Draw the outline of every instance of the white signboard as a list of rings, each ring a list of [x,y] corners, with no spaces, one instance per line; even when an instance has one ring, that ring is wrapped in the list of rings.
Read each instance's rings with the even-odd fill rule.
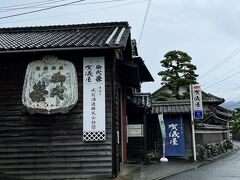
[[[102,141],[106,140],[105,129],[105,66],[104,57],[85,57],[83,60],[83,141]]]
[[[192,85],[192,87],[193,107],[194,119],[203,119],[203,112],[202,99],[201,86],[198,84],[194,84],[196,85]]]
[[[144,136],[143,129],[143,124],[136,124],[132,125],[127,125],[127,133],[128,137],[142,137]]]
[[[77,103],[78,97],[78,87],[77,76],[75,68],[73,63],[64,60],[60,60],[53,56],[47,56],[40,60],[34,61],[28,64],[24,84],[22,96],[22,101],[25,106],[30,113],[52,114],[57,113],[66,113]]]

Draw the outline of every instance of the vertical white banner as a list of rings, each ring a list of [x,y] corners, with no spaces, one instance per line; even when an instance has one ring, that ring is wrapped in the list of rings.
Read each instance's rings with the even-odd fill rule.
[[[192,85],[192,89],[193,105],[193,111],[194,119],[203,119],[203,112],[202,99],[201,86],[198,84],[194,84],[196,85]]]
[[[106,140],[105,129],[106,124],[105,117],[105,64],[104,57],[84,57],[83,60],[83,141],[102,141]]]

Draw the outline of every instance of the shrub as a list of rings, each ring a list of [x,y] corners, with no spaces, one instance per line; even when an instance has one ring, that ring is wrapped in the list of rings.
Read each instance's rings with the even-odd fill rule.
[[[198,144],[196,147],[197,155],[197,159],[199,160],[203,160],[208,158],[212,158],[217,156],[223,153],[227,152],[227,150],[232,149],[233,149],[233,142],[230,140],[224,140],[224,141],[213,143],[208,144],[206,145],[202,145]]]

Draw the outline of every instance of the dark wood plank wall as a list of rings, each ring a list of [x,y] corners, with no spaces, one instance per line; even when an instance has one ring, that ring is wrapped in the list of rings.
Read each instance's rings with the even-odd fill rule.
[[[127,150],[127,160],[130,161],[143,161],[144,159],[144,137],[128,137]],[[128,124],[130,125],[139,124],[143,124],[143,116],[144,110],[133,105],[129,103],[128,104],[127,110],[128,114]]]
[[[148,114],[147,117],[147,152],[151,154],[155,153],[160,154],[162,153],[162,138],[159,123],[158,118],[156,114]]]
[[[70,52],[54,53],[58,58],[72,61],[75,65],[78,73],[79,91],[79,99],[77,104],[68,114],[48,115],[30,115],[22,104],[22,90],[25,73],[28,62],[40,59],[45,55],[50,54],[39,53],[0,55],[0,148],[0,180],[2,175],[10,177],[18,177],[18,179],[74,179],[78,178],[99,176],[112,177],[112,90],[111,55],[107,52],[100,52],[94,54],[91,52]],[[106,54],[106,130],[107,138],[106,142],[82,142],[83,117],[82,57],[87,56],[101,56]]]
[[[190,114],[186,114],[184,115],[183,116],[183,121],[185,137],[186,152],[185,155],[186,158],[193,157],[192,140],[192,133],[191,122],[191,118]]]

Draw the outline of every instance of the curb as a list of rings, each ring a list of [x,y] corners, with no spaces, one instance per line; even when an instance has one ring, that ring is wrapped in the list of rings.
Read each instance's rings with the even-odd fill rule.
[[[169,174],[162,177],[160,177],[153,180],[155,180],[166,179],[164,178],[170,177],[183,172],[189,171],[195,169],[196,169],[202,166],[207,165],[221,159],[225,158],[225,157],[237,152],[240,149],[237,147],[235,145],[233,149],[226,152],[210,159],[208,159],[204,161],[193,162],[191,166],[174,172],[170,173]]]
[[[174,172],[170,173],[167,175],[154,179],[152,180],[158,180],[165,179],[165,178],[173,176],[180,173],[192,170],[197,168],[201,165],[193,165],[195,166],[190,166],[190,167],[179,170]]]

